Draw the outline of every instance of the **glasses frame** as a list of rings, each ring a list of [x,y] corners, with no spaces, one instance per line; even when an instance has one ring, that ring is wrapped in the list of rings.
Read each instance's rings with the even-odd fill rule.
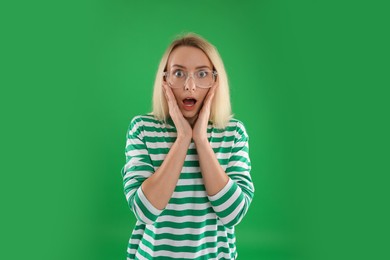
[[[183,70],[183,71],[185,74],[186,78],[184,83],[182,87],[184,87],[185,87],[187,83],[189,78],[192,77],[196,86],[200,88],[205,89],[211,88],[214,83],[216,82],[216,78],[218,74],[216,70],[212,70],[213,82],[210,86],[206,87],[203,87],[196,84],[196,81],[194,76],[194,72],[188,73],[188,72]],[[165,71],[164,70],[163,74],[166,78],[169,77],[170,73],[171,72]],[[176,88],[174,89],[182,88],[180,87],[173,87],[173,85],[167,79],[168,85],[172,88]]]

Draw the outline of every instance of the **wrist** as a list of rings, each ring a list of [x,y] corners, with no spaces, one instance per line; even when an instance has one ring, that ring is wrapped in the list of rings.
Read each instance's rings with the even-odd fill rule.
[[[199,146],[199,145],[203,145],[204,144],[208,145],[209,143],[207,136],[203,137],[193,137],[194,143]]]
[[[178,135],[176,139],[176,142],[184,143],[188,143],[189,145],[191,142],[191,138],[193,138],[189,135]]]

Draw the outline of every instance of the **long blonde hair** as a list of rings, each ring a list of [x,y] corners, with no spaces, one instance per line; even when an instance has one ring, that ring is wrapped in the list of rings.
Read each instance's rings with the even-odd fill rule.
[[[215,128],[225,128],[230,120],[233,116],[231,109],[230,95],[227,75],[224,66],[223,62],[216,48],[206,40],[197,34],[190,32],[183,35],[178,35],[174,41],[170,44],[163,55],[158,68],[154,85],[153,98],[153,109],[152,113],[156,119],[166,122],[167,118],[169,118],[169,108],[162,89],[163,72],[166,70],[167,62],[170,54],[176,47],[183,46],[190,46],[198,48],[206,54],[210,60],[218,74],[217,79],[219,85],[216,90],[211,108],[210,120]]]

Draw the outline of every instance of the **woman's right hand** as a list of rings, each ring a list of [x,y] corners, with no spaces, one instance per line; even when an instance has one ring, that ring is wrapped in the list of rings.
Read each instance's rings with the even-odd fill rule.
[[[177,132],[177,138],[182,138],[186,140],[191,140],[192,136],[192,128],[188,121],[185,119],[182,113],[179,108],[175,97],[171,89],[166,83],[167,82],[163,82],[163,89],[168,105],[169,109],[169,113],[175,125]]]

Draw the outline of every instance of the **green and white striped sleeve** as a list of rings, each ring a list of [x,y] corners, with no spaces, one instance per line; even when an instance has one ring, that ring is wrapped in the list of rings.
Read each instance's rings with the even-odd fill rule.
[[[250,174],[251,168],[251,164],[249,156],[249,146],[248,142],[249,138],[244,125],[239,121],[237,125],[234,142],[226,170],[226,174],[229,176],[229,180],[223,189],[213,196],[208,196],[211,204],[218,217],[225,226],[232,227],[238,224],[243,218],[247,212],[253,198],[255,189]]]
[[[136,219],[145,224],[153,224],[162,211],[154,207],[146,197],[142,190],[141,184],[155,172],[147,149],[143,139],[143,128],[142,119],[138,116],[131,121],[127,134],[125,151],[126,159],[126,164],[121,170],[123,178],[124,192],[129,206],[135,215]]]

